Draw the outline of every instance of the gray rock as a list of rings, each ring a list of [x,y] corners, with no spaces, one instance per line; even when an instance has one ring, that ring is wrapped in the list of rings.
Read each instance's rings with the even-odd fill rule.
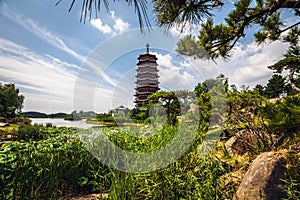
[[[278,153],[270,152],[264,152],[257,157],[253,162],[244,176],[240,185],[236,193],[235,200],[278,200],[286,197],[284,190],[284,184],[282,180],[284,177],[284,173],[285,169],[284,160],[283,156]]]

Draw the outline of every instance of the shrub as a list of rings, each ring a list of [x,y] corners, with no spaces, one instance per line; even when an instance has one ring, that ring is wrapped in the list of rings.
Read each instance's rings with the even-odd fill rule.
[[[25,125],[21,125],[18,130],[17,135],[18,139],[21,140],[28,141],[32,139],[37,140],[42,139],[42,135],[41,133],[42,127],[38,126]]]

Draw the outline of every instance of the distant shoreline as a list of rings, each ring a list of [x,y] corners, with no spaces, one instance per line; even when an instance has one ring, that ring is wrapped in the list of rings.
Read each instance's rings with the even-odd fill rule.
[[[102,122],[90,121],[86,121],[87,124],[91,124],[103,126],[142,126],[145,124],[140,124],[129,122],[120,123],[110,122]]]

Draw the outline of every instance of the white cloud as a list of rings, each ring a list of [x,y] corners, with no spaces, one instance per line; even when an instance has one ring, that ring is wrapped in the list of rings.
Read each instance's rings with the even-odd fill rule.
[[[74,88],[74,84],[76,79],[76,71],[79,67],[73,64],[62,61],[60,59],[49,56],[41,56],[31,51],[25,47],[4,39],[0,38],[0,61],[1,59],[0,67],[1,81],[10,82],[14,82],[19,89],[20,87],[20,91],[25,97],[25,110],[37,110],[45,112],[71,111],[72,107],[72,96]]]
[[[126,29],[127,31],[129,27],[129,23],[125,22],[120,18],[116,18],[118,19],[115,19],[114,29],[118,32],[121,33],[126,31]]]
[[[114,21],[114,25],[113,27],[116,33],[122,33],[128,30],[129,28],[129,24],[128,22],[124,22],[123,19],[116,17],[114,11],[111,11],[111,16]]]
[[[124,32],[128,30],[129,30],[129,23],[120,18],[115,16],[115,12],[113,11],[109,12],[111,13],[110,17],[113,21],[111,25],[109,24],[104,24],[101,19],[97,18],[98,19],[92,19],[90,22],[92,26],[96,28],[101,32],[104,34],[109,34],[113,35],[113,36]]]
[[[82,61],[86,58],[75,51],[66,45],[64,41],[57,36],[55,35],[44,27],[43,27],[35,21],[27,17],[20,14],[16,11],[10,9],[4,4],[0,9],[2,14],[11,20],[17,23],[40,38],[44,40],[50,44],[51,45],[59,49],[64,51],[79,60]]]
[[[192,64],[188,64],[188,61],[176,62],[179,61],[175,57],[175,55],[167,54],[162,54],[155,52],[151,52],[151,53],[156,55],[158,59],[157,62],[159,65],[158,67],[159,71],[159,76],[160,85],[161,89],[166,90],[173,90],[184,89],[193,90],[195,85],[200,78],[200,74],[197,70],[197,69],[192,66]]]
[[[189,22],[182,22],[181,24],[171,27],[169,30],[172,35],[176,37],[181,37],[192,34],[190,35],[196,36],[199,32],[201,24],[193,24]]]
[[[98,19],[91,19],[90,21],[91,25],[98,29],[98,30],[104,34],[107,34],[112,33],[112,30],[110,26],[106,24],[102,24],[104,23],[100,20],[102,19],[96,18]]]
[[[94,110],[98,112],[106,112],[115,105],[124,104],[124,98],[120,98],[120,94],[110,87],[118,88],[122,85],[99,69],[99,63],[90,59],[85,63],[86,67],[82,68],[74,64],[63,61],[51,55],[39,55],[25,47],[8,40],[0,38],[0,82],[7,83],[11,82],[15,83],[17,88],[20,88],[21,93],[25,96],[24,111],[34,110],[48,113],[59,112],[70,112],[73,110]],[[101,78],[104,84],[99,87],[98,82]],[[130,98],[128,105],[133,102]]]
[[[232,56],[229,61],[220,60],[222,59],[217,60],[217,64],[220,71],[222,73],[229,78],[230,84],[234,84],[238,87],[242,85],[253,87],[257,84],[266,84],[268,79],[272,76],[273,72],[269,69],[267,67],[275,63],[282,58],[282,54],[286,51],[287,44],[280,41],[274,41],[276,42],[269,43],[262,46],[259,46],[254,42],[244,45],[238,45],[233,52]]]
[[[254,42],[247,44],[239,44],[233,52],[232,57],[228,60],[218,59],[217,64],[211,61],[197,59],[187,58],[185,60],[181,60],[178,64],[174,64],[176,59],[172,55],[168,54],[164,55],[153,52],[157,56],[160,70],[159,74],[161,83],[167,85],[171,88],[174,86],[175,88],[194,87],[197,83],[209,78],[214,78],[221,73],[228,77],[229,77],[229,84],[234,84],[239,87],[245,85],[253,87],[257,84],[266,84],[274,72],[267,68],[269,66],[275,63],[282,58],[283,53],[285,53],[288,44],[277,41],[260,46],[259,46]],[[191,84],[187,83],[191,82]]]

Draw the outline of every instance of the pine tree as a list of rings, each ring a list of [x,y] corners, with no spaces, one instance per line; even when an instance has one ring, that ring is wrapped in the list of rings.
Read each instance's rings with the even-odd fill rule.
[[[299,76],[300,70],[300,51],[299,40],[300,30],[298,27],[294,27],[284,39],[285,41],[290,43],[290,45],[286,54],[284,54],[284,58],[273,65],[268,67],[273,70],[274,70],[278,73],[282,73],[284,70],[288,71],[288,77],[291,86],[295,91],[300,92],[300,88],[296,85],[295,77]]]
[[[268,82],[266,87],[264,91],[264,96],[266,96],[268,98],[278,98],[285,93],[285,77],[284,79],[281,75],[275,74],[274,74],[270,80]]]

